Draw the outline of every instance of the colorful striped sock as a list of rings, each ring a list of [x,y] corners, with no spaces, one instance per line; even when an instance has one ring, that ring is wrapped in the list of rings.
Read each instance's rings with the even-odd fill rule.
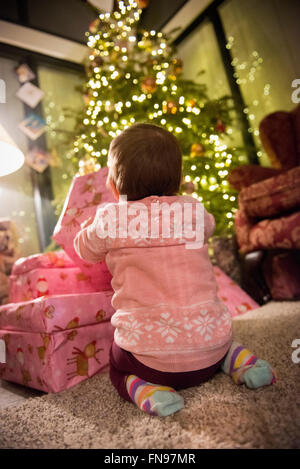
[[[272,384],[276,382],[276,372],[271,367],[267,361],[259,359],[251,352],[241,345],[236,342],[233,342],[221,367],[224,372],[232,377],[236,384],[246,384],[247,388],[253,389]]]
[[[183,398],[178,394],[177,394],[173,388],[166,386],[162,386],[149,383],[141,379],[134,375],[129,375],[126,379],[126,388],[131,399],[139,408],[150,415],[165,416],[172,414],[183,408],[184,404]]]

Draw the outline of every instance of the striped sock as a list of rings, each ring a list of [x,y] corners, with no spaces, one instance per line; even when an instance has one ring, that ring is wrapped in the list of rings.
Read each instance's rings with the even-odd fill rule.
[[[126,388],[131,399],[139,408],[150,415],[165,416],[172,414],[184,407],[183,398],[178,394],[177,394],[173,388],[166,386],[162,386],[149,383],[141,379],[134,375],[129,375],[126,379]]]
[[[259,359],[251,352],[241,345],[236,342],[233,342],[222,365],[222,370],[227,374],[231,376],[236,384],[246,384],[247,388],[255,389],[263,386],[272,384],[276,382],[276,372],[271,367],[267,361]]]

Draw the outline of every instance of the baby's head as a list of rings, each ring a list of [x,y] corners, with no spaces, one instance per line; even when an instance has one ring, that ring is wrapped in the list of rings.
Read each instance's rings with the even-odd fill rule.
[[[178,193],[181,181],[182,160],[182,156],[179,144],[175,137],[168,131],[160,127],[149,124],[140,123],[133,125],[125,130],[112,141],[109,150],[108,161],[109,171],[108,182],[116,196],[121,195],[126,195],[128,200],[138,200],[150,196],[170,196]]]

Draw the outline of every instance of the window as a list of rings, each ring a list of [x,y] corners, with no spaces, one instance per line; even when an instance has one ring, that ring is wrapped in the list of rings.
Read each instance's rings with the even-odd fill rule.
[[[261,146],[258,129],[261,119],[268,114],[280,110],[291,110],[295,105],[291,99],[292,91],[291,82],[300,76],[300,50],[298,46],[300,39],[299,25],[300,9],[300,2],[296,0],[285,2],[278,0],[220,0],[212,3],[188,29],[189,34],[183,33],[177,42],[179,53],[185,64],[185,78],[197,79],[208,85],[209,98],[216,98],[223,94],[234,95],[233,91],[234,87],[238,89],[239,99],[235,104],[244,115],[244,119],[239,119],[242,126],[243,141],[235,127],[234,137],[235,143],[242,141],[247,148],[247,132],[256,147],[260,165],[269,166],[269,161]],[[195,77],[200,68],[206,72],[199,77]],[[226,51],[219,39],[223,36],[226,43]]]
[[[299,47],[300,37],[299,28],[300,2],[296,0],[290,0],[286,3],[279,0],[231,0],[224,3],[219,9],[233,59],[233,63],[237,73],[240,87],[245,103],[251,128],[258,146],[262,146],[259,139],[258,126],[263,117],[270,113],[280,110],[290,111],[295,105],[291,99],[292,90],[291,84],[294,79],[300,76],[300,51]],[[267,156],[262,152],[261,164],[270,165]]]
[[[61,211],[63,202],[66,196],[74,174],[72,165],[66,165],[68,152],[72,147],[72,133],[77,115],[83,109],[83,100],[82,93],[77,89],[84,84],[84,75],[73,71],[63,70],[43,65],[38,68],[39,85],[45,93],[45,97],[42,102],[43,113],[50,130],[46,135],[47,148],[53,152],[53,164],[50,168],[53,194],[56,207],[56,214],[59,215]],[[66,156],[64,166],[60,162],[60,156]]]

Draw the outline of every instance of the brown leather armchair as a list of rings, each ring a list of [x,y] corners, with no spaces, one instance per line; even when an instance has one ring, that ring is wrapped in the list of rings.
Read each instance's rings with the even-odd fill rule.
[[[273,299],[293,299],[300,298],[300,261],[299,257],[300,249],[300,106],[290,112],[279,111],[271,114],[264,118],[260,125],[260,138],[273,166],[271,169],[253,165],[244,166],[233,169],[229,176],[229,183],[240,191],[238,198],[239,202],[239,209],[236,213],[235,222],[237,239],[244,264],[247,265],[247,259],[251,259],[252,264],[256,252],[261,273],[269,289],[270,294]],[[246,276],[260,275],[255,270],[246,268]],[[254,298],[262,304],[271,297],[265,292],[263,298]]]

